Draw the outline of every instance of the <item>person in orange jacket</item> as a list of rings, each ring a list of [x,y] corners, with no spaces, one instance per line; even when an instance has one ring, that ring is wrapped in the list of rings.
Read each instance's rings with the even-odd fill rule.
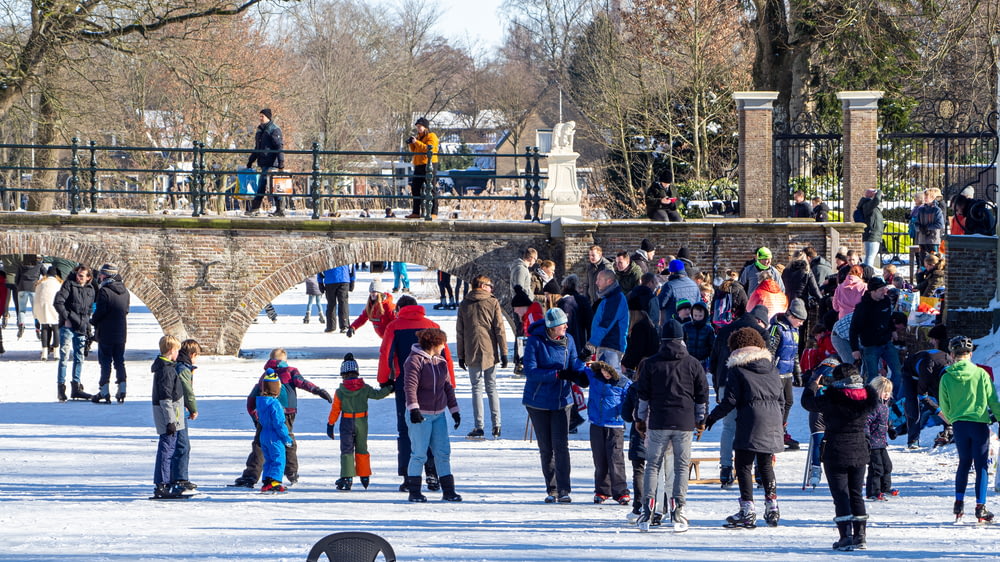
[[[377,335],[381,338],[384,334],[387,325],[396,318],[396,306],[390,293],[384,292],[380,279],[376,278],[371,283],[369,287],[369,296],[364,309],[360,316],[351,324],[346,333],[347,337],[352,337],[357,330],[370,320]]]
[[[397,318],[389,323],[384,332],[379,354],[378,382],[381,386],[392,381],[395,388],[398,439],[397,440],[397,463],[398,473],[404,480],[400,488],[400,492],[408,492],[406,478],[411,452],[409,433],[406,423],[409,414],[406,408],[402,377],[403,367],[414,343],[418,341],[418,332],[428,328],[441,328],[438,324],[425,317],[425,308],[417,304],[416,299],[410,295],[403,295],[397,302]],[[425,465],[426,483],[429,490],[436,491],[440,488],[433,457],[429,449]],[[455,388],[455,377],[453,361],[448,347],[444,347],[443,353],[446,360],[451,384]]]
[[[426,182],[426,178],[428,171],[428,148],[432,152],[430,164],[436,164],[438,160],[439,141],[437,135],[430,131],[430,123],[426,118],[422,117],[415,121],[416,135],[407,138],[407,146],[413,154],[413,162],[414,168],[411,189],[413,200],[412,213],[404,218],[411,219],[421,218],[422,195]],[[438,203],[435,198],[431,214],[433,218],[438,214]],[[430,189],[434,189],[434,185],[426,185]]]

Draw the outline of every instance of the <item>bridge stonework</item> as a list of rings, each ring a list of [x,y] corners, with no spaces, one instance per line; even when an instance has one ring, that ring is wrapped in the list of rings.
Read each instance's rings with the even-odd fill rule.
[[[500,302],[510,301],[509,268],[525,247],[535,247],[543,258],[555,260],[559,276],[577,272],[584,281],[588,247],[597,242],[609,256],[620,249],[634,251],[642,238],[648,238],[658,247],[657,258],[687,246],[691,258],[705,272],[739,268],[757,246],[768,245],[781,263],[794,251],[810,244],[826,256],[839,246],[860,247],[860,224],[726,220],[718,222],[656,223],[645,221],[558,221],[554,223],[437,221],[389,221],[381,219],[322,221],[93,215],[42,215],[19,213],[0,215],[0,254],[34,253],[62,257],[97,267],[106,262],[116,263],[126,286],[144,302],[167,334],[198,339],[208,354],[237,354],[248,326],[266,304],[310,275],[337,265],[373,261],[404,261],[447,271],[468,280],[481,273],[492,277]]]

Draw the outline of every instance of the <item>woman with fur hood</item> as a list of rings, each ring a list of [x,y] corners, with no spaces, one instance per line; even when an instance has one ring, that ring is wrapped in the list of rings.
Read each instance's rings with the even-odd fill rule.
[[[757,330],[748,327],[737,330],[729,337],[728,344],[732,351],[726,364],[728,368],[727,391],[721,403],[713,409],[707,420],[708,429],[735,408],[737,429],[734,438],[735,466],[740,492],[740,511],[727,518],[726,527],[756,528],[756,515],[753,498],[753,469],[755,461],[765,496],[765,519],[769,526],[776,526],[780,517],[777,503],[776,484],[773,468],[773,455],[784,450],[783,410],[784,402],[784,386],[774,366],[772,357],[763,338]]]
[[[806,411],[822,413],[825,432],[825,447],[822,453],[822,460],[835,506],[835,518],[840,536],[839,540],[832,545],[835,550],[848,551],[866,548],[865,537],[867,518],[863,491],[866,467],[870,457],[869,446],[865,433],[865,426],[869,414],[876,405],[877,397],[871,387],[866,387],[857,366],[842,362],[833,369],[831,382],[815,377],[803,391],[801,402]]]

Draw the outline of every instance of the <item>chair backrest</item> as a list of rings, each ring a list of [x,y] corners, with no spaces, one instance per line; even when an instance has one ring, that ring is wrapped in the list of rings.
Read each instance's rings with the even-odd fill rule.
[[[390,544],[380,536],[365,532],[340,532],[325,536],[316,543],[308,554],[307,562],[319,562],[321,554],[325,554],[331,562],[373,562],[381,552],[387,562],[396,562],[395,554]]]

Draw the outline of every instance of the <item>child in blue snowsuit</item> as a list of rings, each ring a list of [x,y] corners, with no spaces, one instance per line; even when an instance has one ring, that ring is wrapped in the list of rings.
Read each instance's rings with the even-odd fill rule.
[[[256,398],[256,408],[258,420],[261,426],[260,439],[260,445],[264,458],[262,492],[285,492],[286,488],[281,483],[285,467],[285,448],[294,446],[285,422],[284,406],[278,399],[283,389],[279,378],[271,368],[263,378],[261,394]]]

